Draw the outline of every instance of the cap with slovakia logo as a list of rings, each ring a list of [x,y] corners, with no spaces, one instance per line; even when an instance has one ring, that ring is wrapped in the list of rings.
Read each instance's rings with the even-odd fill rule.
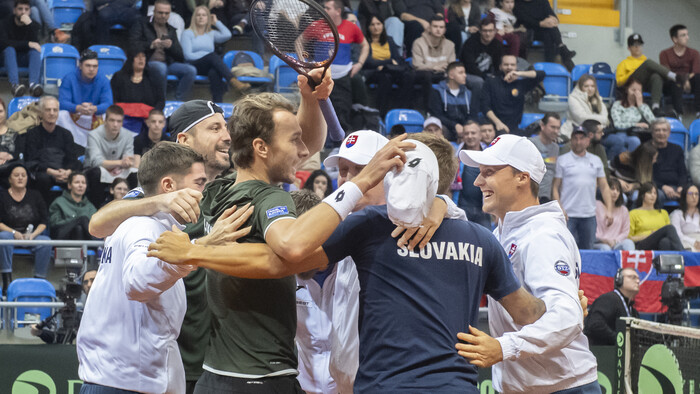
[[[465,164],[472,167],[477,167],[480,165],[495,166],[504,165],[509,165],[520,171],[528,173],[531,179],[539,184],[542,180],[546,172],[545,164],[541,154],[534,144],[527,138],[509,134],[505,134],[495,138],[493,142],[487,148],[482,151],[463,150],[459,152],[459,158]]]
[[[374,155],[383,147],[387,144],[389,140],[377,132],[370,130],[359,130],[348,135],[343,141],[337,154],[331,155],[324,160],[324,167],[337,167],[339,158],[344,158],[357,165],[367,165]]]

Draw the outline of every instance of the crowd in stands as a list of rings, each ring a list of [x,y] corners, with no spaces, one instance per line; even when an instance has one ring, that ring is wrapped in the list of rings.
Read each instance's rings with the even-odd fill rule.
[[[630,55],[616,66],[617,99],[609,106],[600,94],[594,70],[578,78],[568,97],[568,109],[562,113],[549,113],[532,125],[521,127],[526,98],[541,88],[547,72],[533,69],[526,61],[533,40],[541,41],[546,62],[559,62],[572,71],[574,54],[562,41],[557,17],[546,0],[500,0],[488,3],[474,0],[360,0],[356,14],[344,0],[320,1],[341,35],[340,47],[331,68],[334,86],[331,96],[341,125],[348,132],[353,131],[353,104],[376,107],[382,119],[393,108],[415,108],[426,114],[425,131],[440,135],[452,142],[456,150],[483,150],[503,132],[529,137],[545,158],[547,173],[538,190],[541,202],[557,198],[568,215],[569,226],[581,249],[641,249],[700,250],[700,215],[697,208],[700,177],[700,148],[691,149],[687,168],[684,149],[669,142],[670,125],[663,115],[683,115],[683,94],[693,94],[695,115],[700,117],[700,54],[688,46],[689,31],[680,24],[669,29],[673,46],[660,53],[658,63],[644,56],[642,35],[634,33],[627,40]],[[7,120],[7,104],[0,105],[0,163],[5,186],[0,194],[0,237],[4,239],[51,237],[63,239],[90,239],[87,224],[92,213],[110,199],[118,199],[137,184],[136,175],[141,156],[156,143],[169,138],[167,120],[164,115],[169,75],[177,82],[172,94],[177,101],[191,100],[194,78],[207,75],[212,100],[220,103],[229,87],[244,95],[252,86],[240,81],[223,61],[222,48],[234,36],[251,33],[245,0],[179,1],[143,1],[140,11],[129,1],[94,1],[69,36],[57,29],[30,0],[14,0],[6,21],[0,25],[0,45],[13,96],[40,96],[38,125],[18,131]],[[77,69],[62,78],[57,98],[44,94],[40,79],[40,41],[64,42],[72,38],[81,51]],[[493,219],[481,211],[482,191],[473,185],[479,170],[462,166],[452,186],[455,200],[471,220],[491,228]],[[111,78],[100,72],[98,55],[83,44],[112,44],[109,27],[118,23],[128,29],[127,61]],[[316,156],[301,169],[307,172],[296,183],[324,198],[333,190],[334,169],[323,170]],[[35,276],[46,277],[49,256],[45,249],[35,247]],[[10,279],[12,247],[1,247],[3,282]],[[96,33],[87,38],[81,26],[89,17],[96,21]],[[664,94],[671,97],[672,112],[666,114],[661,106]],[[28,67],[28,84],[20,82],[19,67]],[[260,40],[253,36],[253,47],[265,58]],[[401,134],[402,124],[386,133]]]

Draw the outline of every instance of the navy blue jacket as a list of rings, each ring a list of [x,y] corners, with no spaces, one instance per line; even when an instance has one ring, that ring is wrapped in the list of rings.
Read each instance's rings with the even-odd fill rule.
[[[470,90],[464,85],[460,86],[459,93],[456,97],[450,92],[447,86],[447,82],[443,80],[439,83],[437,88],[432,89],[429,104],[429,111],[431,115],[439,118],[443,125],[447,130],[447,139],[451,141],[456,141],[457,135],[455,129],[456,124],[463,124],[474,117],[471,110],[472,106],[471,103],[472,95]]]
[[[536,71],[536,78],[522,78],[510,83],[506,83],[503,78],[503,74],[500,72],[494,77],[487,77],[482,90],[482,104],[481,111],[485,114],[489,111],[493,111],[496,116],[513,132],[517,130],[523,113],[525,99],[525,95],[539,84],[544,78],[546,74],[542,71]]]

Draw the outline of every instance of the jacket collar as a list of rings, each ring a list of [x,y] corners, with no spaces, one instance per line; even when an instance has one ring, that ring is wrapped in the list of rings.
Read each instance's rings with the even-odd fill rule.
[[[507,233],[531,221],[546,217],[560,221],[562,225],[566,225],[566,219],[558,201],[550,201],[550,202],[543,204],[531,206],[519,211],[513,211],[506,213],[504,220],[502,222],[499,220],[497,230],[499,234]]]

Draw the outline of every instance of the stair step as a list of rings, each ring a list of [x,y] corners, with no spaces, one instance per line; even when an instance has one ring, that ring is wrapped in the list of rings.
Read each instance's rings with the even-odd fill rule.
[[[557,15],[561,24],[572,24],[598,26],[609,27],[619,27],[619,11],[610,9],[593,8],[585,7],[564,7],[559,4],[559,12]]]

